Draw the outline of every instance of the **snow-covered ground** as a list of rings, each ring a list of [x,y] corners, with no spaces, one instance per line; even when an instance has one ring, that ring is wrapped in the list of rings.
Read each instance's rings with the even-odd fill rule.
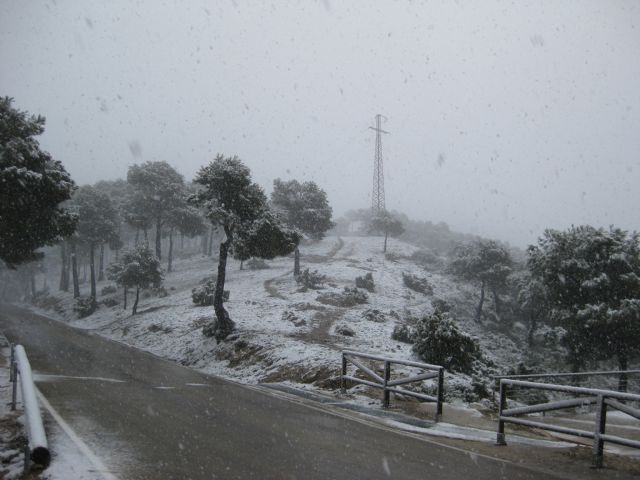
[[[339,373],[341,349],[347,349],[380,354],[394,358],[417,360],[409,345],[390,339],[393,328],[407,318],[433,312],[433,299],[442,299],[453,305],[456,311],[465,313],[472,310],[476,293],[474,287],[435,271],[427,271],[409,258],[417,247],[391,238],[386,256],[382,251],[383,237],[330,237],[302,248],[302,266],[327,277],[323,289],[302,291],[292,275],[293,258],[281,258],[268,262],[270,268],[263,270],[239,270],[239,262],[232,260],[228,263],[226,288],[231,292],[226,306],[237,325],[237,330],[228,341],[219,344],[201,334],[202,326],[213,318],[213,308],[194,306],[190,290],[215,272],[215,260],[199,255],[174,261],[174,272],[167,274],[164,285],[169,296],[141,298],[136,317],[121,308],[122,292],[107,296],[121,303],[112,307],[101,306],[97,312],[84,319],[76,319],[72,309],[73,299],[67,294],[57,307],[64,319],[75,326],[93,330],[108,337],[149,351],[203,371],[247,383],[270,382],[289,382],[305,388],[336,388],[330,379]],[[520,349],[506,336],[484,330],[467,315],[457,315],[461,329],[477,337],[483,347],[484,356],[499,365],[513,365],[519,359]],[[330,305],[321,296],[331,293],[340,294],[345,287],[355,287],[355,278],[371,272],[376,288],[364,304],[347,307]],[[403,272],[426,278],[434,292],[427,295],[410,290],[403,283]],[[471,377],[447,374],[447,383],[453,393],[469,388]],[[341,326],[352,330],[353,336],[340,335]],[[98,292],[110,282],[98,283]]]

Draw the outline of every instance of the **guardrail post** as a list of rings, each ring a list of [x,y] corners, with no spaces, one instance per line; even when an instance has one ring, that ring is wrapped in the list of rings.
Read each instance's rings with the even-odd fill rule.
[[[15,381],[13,366],[15,362],[15,355],[14,346],[12,343],[10,346],[10,353],[11,351],[10,360],[10,381],[13,382]]]
[[[345,378],[344,378],[347,374],[347,361],[346,357],[344,353],[342,353],[342,362],[341,385],[341,393],[344,394],[346,393],[346,385]]]
[[[383,407],[388,409],[390,402],[390,392],[387,388],[387,384],[390,379],[391,370],[389,361],[384,361],[384,381],[383,385],[384,389],[383,400]]]
[[[500,399],[498,416],[499,414],[498,425],[498,429],[496,441],[496,445],[506,445],[505,432],[504,421],[501,419],[503,410],[506,406],[506,401],[507,385],[502,382],[501,379],[500,384],[499,395]]]
[[[18,381],[17,377],[18,373],[18,369],[17,362],[13,361],[11,365],[11,371],[10,369],[11,374],[10,374],[13,379],[12,384],[12,396],[11,409],[12,411],[16,409],[17,393],[17,387]]]
[[[440,368],[438,372],[438,386],[437,396],[436,419],[436,423],[441,419],[443,412],[444,387],[444,368]]]
[[[597,408],[594,440],[593,447],[593,468],[602,468],[603,464],[603,457],[604,441],[601,436],[605,433],[606,424],[607,406],[603,395],[598,395],[598,399]]]

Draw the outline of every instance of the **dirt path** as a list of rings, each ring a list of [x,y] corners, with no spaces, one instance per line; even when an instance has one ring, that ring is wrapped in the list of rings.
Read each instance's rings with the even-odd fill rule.
[[[309,331],[296,333],[292,337],[306,342],[318,344],[326,346],[335,350],[340,350],[342,349],[335,345],[335,338],[329,333],[332,326],[336,321],[342,318],[346,309],[338,308],[317,311],[313,318],[313,329]]]
[[[290,270],[282,274],[264,281],[263,286],[266,291],[270,297],[286,300],[287,298],[281,294],[278,290],[273,284],[278,280],[293,273],[293,270]]]

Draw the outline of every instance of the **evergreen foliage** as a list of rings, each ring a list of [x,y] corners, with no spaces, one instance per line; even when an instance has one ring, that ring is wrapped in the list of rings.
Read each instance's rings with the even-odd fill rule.
[[[194,181],[203,187],[191,196],[192,202],[204,210],[207,217],[213,224],[223,230],[226,238],[220,243],[216,288],[214,294],[214,306],[216,321],[204,327],[203,334],[215,337],[218,342],[224,339],[234,330],[235,325],[223,305],[227,257],[236,248],[241,256],[252,256],[269,258],[290,253],[298,242],[297,234],[285,229],[269,211],[266,197],[260,186],[252,182],[249,170],[238,157],[225,157],[219,154],[213,161],[199,170]]]
[[[74,183],[60,161],[54,160],[49,153],[43,151],[35,137],[44,132],[45,119],[40,116],[29,116],[27,112],[15,109],[12,105],[13,99],[6,97],[0,97],[0,259],[10,268],[43,257],[36,249],[48,245],[52,245],[74,233],[77,218],[60,205],[70,198],[75,187]]]
[[[424,317],[418,321],[415,329],[413,350],[427,363],[440,365],[451,371],[459,371],[465,373],[472,373],[474,361],[480,358],[480,350],[476,340],[460,331],[447,312],[436,311],[432,314]]]
[[[499,295],[505,289],[507,278],[512,271],[512,259],[508,250],[493,240],[478,240],[472,243],[459,245],[453,250],[453,258],[449,267],[450,272],[463,279],[480,283],[480,298],[476,313],[476,321],[480,322],[485,295],[485,288],[489,288],[493,294],[496,313],[499,317],[501,301]]]
[[[626,370],[630,359],[640,353],[640,236],[636,233],[630,234],[622,230],[611,227],[608,231],[588,226],[570,227],[567,231],[546,230],[536,246],[530,246],[528,266],[535,278],[539,279],[546,288],[554,319],[568,331],[562,341],[568,349],[570,363],[577,371],[587,360],[598,360],[617,356],[620,370]],[[626,379],[622,375],[619,387],[626,390]]]
[[[146,244],[142,244],[135,247],[134,249],[123,252],[119,261],[111,264],[108,268],[108,278],[114,281],[119,285],[126,289],[131,288],[135,288],[136,292],[136,296],[134,304],[132,308],[132,315],[136,315],[137,311],[140,289],[153,287],[157,288],[161,286],[163,278],[163,273],[160,265],[160,261]]]
[[[371,222],[369,226],[369,233],[382,233],[385,235],[383,252],[386,253],[387,247],[388,236],[397,237],[404,232],[404,228],[402,222],[397,218],[387,211],[379,213],[371,218]]]

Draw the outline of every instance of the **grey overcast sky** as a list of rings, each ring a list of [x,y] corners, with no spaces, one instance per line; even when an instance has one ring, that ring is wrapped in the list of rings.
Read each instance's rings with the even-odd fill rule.
[[[167,160],[189,179],[218,152],[239,155],[269,193],[274,177],[314,180],[327,191],[336,214],[370,205],[374,147],[373,116],[380,112],[389,119],[383,126],[392,133],[383,138],[387,206],[419,219],[448,222],[453,229],[503,239],[521,247],[534,241],[546,227],[561,228],[584,223],[640,230],[640,2],[607,0],[513,2],[475,1],[222,1],[0,1],[0,94],[15,97],[15,106],[48,118],[41,144],[65,165],[79,184],[126,176],[127,166],[147,160]]]

